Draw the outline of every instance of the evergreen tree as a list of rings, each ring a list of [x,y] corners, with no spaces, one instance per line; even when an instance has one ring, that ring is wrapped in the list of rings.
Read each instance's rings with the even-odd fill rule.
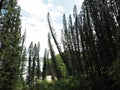
[[[20,18],[20,7],[18,7],[17,2],[16,0],[8,1],[10,0],[4,0],[6,1],[1,0],[0,5],[1,3],[2,7],[0,7],[0,9],[2,8],[1,14],[2,12],[1,18],[0,16],[1,21],[0,26],[1,24],[0,33],[1,50],[0,53],[0,64],[1,62],[0,68],[1,66],[0,73],[1,71],[0,78],[0,89],[3,90],[16,90],[16,87],[19,75],[19,69],[20,53],[20,44],[21,32],[21,28],[20,23],[21,25]],[[4,1],[4,5],[3,3]]]
[[[62,76],[61,73],[60,69],[55,56],[55,53],[52,46],[50,38],[50,34],[48,34],[48,42],[51,56],[51,60],[52,60],[55,71],[56,75],[58,79],[59,80],[60,80]]]
[[[43,61],[43,70],[42,74],[42,78],[44,81],[46,77],[46,73],[47,69],[46,70],[47,66],[48,54],[48,53],[47,49],[45,49]]]
[[[56,34],[54,29],[51,25],[50,20],[50,16],[48,11],[47,20],[48,18],[48,23],[50,30],[52,36],[57,48],[62,59],[65,64],[65,65],[67,69],[68,74],[71,75],[72,75],[72,71],[70,66],[69,65],[67,61],[67,58],[64,53],[62,53],[61,47],[58,42],[56,38]]]
[[[20,56],[19,67],[20,75],[19,75],[21,83],[22,83],[23,87],[25,86],[25,82],[23,76],[24,75],[26,74],[25,68],[27,59],[26,50],[26,48],[24,44],[25,43],[26,35],[26,31],[25,31],[21,38],[21,49]]]
[[[32,61],[31,65],[32,63],[31,72],[31,80],[32,86],[33,88],[35,80],[36,72],[36,66],[37,54],[37,48],[36,43],[33,48],[33,53],[32,51],[33,55]]]
[[[39,56],[40,48],[40,43],[38,43],[37,48],[37,58],[36,56],[37,60],[37,68],[36,66],[37,70],[36,75],[39,80],[40,78],[41,73],[40,64],[40,60]]]
[[[27,80],[27,84],[30,86],[32,83],[32,75],[31,77],[32,66],[33,54],[33,42],[31,42],[31,43],[28,50],[29,54],[28,63],[28,71]]]

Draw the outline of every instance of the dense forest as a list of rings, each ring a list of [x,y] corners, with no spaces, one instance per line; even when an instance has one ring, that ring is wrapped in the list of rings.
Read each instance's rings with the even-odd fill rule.
[[[21,31],[21,21],[20,16],[21,18],[20,12],[21,10],[17,3],[17,0],[0,0],[0,90],[120,90],[120,31],[120,0],[84,0],[80,10],[77,10],[76,5],[72,6],[73,8],[73,15],[69,15],[69,18],[67,19],[65,13],[61,21],[63,21],[63,27],[61,27],[61,38],[62,44],[60,44],[56,37],[57,37],[56,31],[51,23],[52,16],[50,17],[49,11],[47,15],[48,24],[50,32],[48,34],[48,47],[45,49],[43,58],[40,57],[40,42],[37,43],[31,42],[28,49],[24,43],[26,39],[26,31],[22,36]],[[59,54],[56,55],[53,43],[57,48]],[[47,75],[51,77],[50,81],[46,79]]]

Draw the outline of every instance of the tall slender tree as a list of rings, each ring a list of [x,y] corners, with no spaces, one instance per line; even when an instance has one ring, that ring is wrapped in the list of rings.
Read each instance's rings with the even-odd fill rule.
[[[32,72],[32,66],[33,54],[33,42],[31,42],[31,43],[28,50],[29,54],[28,63],[28,71],[27,80],[27,84],[30,86],[32,83],[31,70]]]
[[[37,48],[37,58],[36,56],[37,60],[37,68],[36,66],[37,69],[36,74],[38,79],[40,79],[41,72],[40,65],[40,57],[39,56],[40,52],[39,54],[40,50],[40,43],[38,43]]]
[[[2,90],[6,89],[4,90],[16,90],[17,82],[19,74],[19,68],[20,52],[20,44],[21,32],[21,28],[20,24],[21,26],[20,15],[20,7],[17,5],[17,1],[15,0],[10,1],[8,0],[4,0],[6,1],[1,0],[1,3],[0,4],[3,6],[1,7],[0,8],[1,9],[3,10],[1,12],[2,14],[0,18],[1,19],[0,26],[1,24],[0,33],[1,50],[0,53],[1,53],[0,58],[1,65],[0,66],[1,67],[0,72],[1,72],[0,77],[1,81],[0,79],[0,89]],[[4,1],[4,5],[3,3]]]
[[[51,56],[51,59],[53,63],[54,69],[55,67],[55,72],[58,79],[59,80],[60,80],[62,76],[61,73],[59,66],[57,62],[57,60],[55,56],[55,51],[54,53],[53,47],[51,43],[50,36],[50,34],[48,34],[48,42]]]
[[[47,49],[45,49],[44,56],[43,62],[44,60],[43,65],[43,70],[42,74],[42,78],[44,81],[46,77],[47,65],[48,53]]]

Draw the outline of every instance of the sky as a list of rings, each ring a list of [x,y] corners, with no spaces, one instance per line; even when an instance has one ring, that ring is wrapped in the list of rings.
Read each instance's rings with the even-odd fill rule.
[[[76,4],[78,11],[79,11],[83,0],[18,0],[18,4],[20,5],[21,9],[21,18],[22,34],[26,29],[26,39],[25,46],[28,48],[31,41],[34,41],[32,42],[36,43],[40,42],[40,46],[41,58],[43,55],[43,51],[44,53],[45,48],[48,48],[47,37],[48,32],[50,32],[48,25],[47,18],[47,12],[51,13],[50,14],[50,19],[53,27],[54,27],[57,34],[57,38],[59,39],[60,38],[60,34],[62,27],[62,19],[64,12],[68,18],[68,15],[72,14],[74,4],[75,6]]]

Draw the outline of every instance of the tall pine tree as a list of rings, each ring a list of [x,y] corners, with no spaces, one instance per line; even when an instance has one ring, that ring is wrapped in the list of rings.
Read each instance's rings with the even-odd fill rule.
[[[20,44],[21,32],[21,28],[20,24],[21,26],[20,15],[20,8],[17,4],[17,0],[11,0],[13,1],[8,0],[4,0],[2,3],[2,0],[1,0],[1,4],[4,6],[0,7],[1,9],[1,14],[2,12],[0,19],[1,19],[0,26],[1,24],[0,31],[0,41],[1,45],[0,56],[0,64],[1,62],[0,67],[1,68],[0,70],[1,74],[0,72],[0,89],[3,90],[16,90],[17,81],[19,76],[19,69],[20,53]],[[5,4],[2,4],[3,3]]]

